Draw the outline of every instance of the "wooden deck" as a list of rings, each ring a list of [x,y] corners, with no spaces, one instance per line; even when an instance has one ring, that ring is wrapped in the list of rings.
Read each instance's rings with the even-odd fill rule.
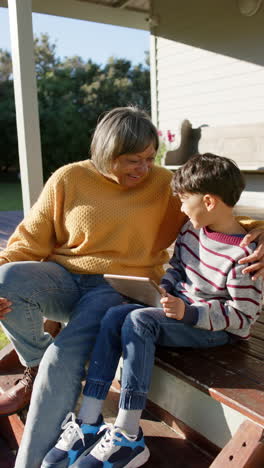
[[[23,212],[21,211],[7,211],[3,212],[4,211],[0,212],[0,250],[5,247],[7,241],[10,235],[11,235],[15,228],[23,218]]]

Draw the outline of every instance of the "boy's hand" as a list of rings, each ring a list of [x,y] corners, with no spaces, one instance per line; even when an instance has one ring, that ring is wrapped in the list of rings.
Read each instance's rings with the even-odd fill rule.
[[[166,293],[166,297],[162,297],[160,301],[163,307],[164,312],[166,316],[177,320],[182,320],[184,316],[185,312],[185,304],[183,300],[177,297],[173,296],[168,293]]]
[[[10,307],[12,303],[7,299],[5,298],[0,297],[0,319],[2,320],[4,319],[6,314],[12,311],[11,307]]]
[[[254,277],[253,275],[251,279],[255,280],[260,277],[264,277],[264,233],[263,229],[257,228],[251,231],[245,236],[240,244],[241,247],[244,247],[256,240],[257,242],[257,246],[254,252],[250,255],[239,260],[239,264],[252,263],[252,264],[246,267],[242,271],[243,274],[254,273]]]

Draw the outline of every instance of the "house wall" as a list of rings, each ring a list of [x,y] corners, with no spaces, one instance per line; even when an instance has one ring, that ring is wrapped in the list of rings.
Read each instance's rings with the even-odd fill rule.
[[[195,127],[204,124],[212,126],[219,125],[262,122],[264,106],[264,56],[263,52],[264,34],[264,7],[254,17],[245,17],[240,14],[236,0],[201,0],[185,0],[185,2],[177,2],[173,0],[165,0],[161,2],[154,0],[153,5],[154,14],[159,17],[159,24],[153,31],[156,37],[155,45],[156,57],[156,86],[157,114],[155,118],[160,129],[176,130],[183,119],[188,118]]]
[[[163,38],[157,38],[157,90],[158,112],[158,127],[165,129],[174,129],[184,118],[188,118],[194,127],[206,124],[211,126],[233,124],[241,124],[263,122],[264,98],[264,66],[229,57]]]
[[[176,135],[175,143],[168,146],[172,149],[180,144],[180,124],[185,119],[189,120],[194,128],[204,125],[214,128],[244,125],[263,123],[263,127],[257,140],[250,138],[249,154],[245,156],[245,147],[241,138],[240,142],[244,160],[251,161],[253,166],[264,167],[264,153],[260,150],[260,141],[264,141],[264,57],[263,51],[264,35],[264,5],[256,15],[249,17],[242,16],[235,0],[186,0],[182,2],[171,0],[153,0],[153,14],[159,19],[159,23],[152,31],[152,86],[153,120],[165,136],[168,129]],[[247,184],[246,194],[243,195],[243,205],[249,206],[243,213],[251,214],[250,206],[258,206],[258,210],[263,208],[258,217],[264,217],[264,174],[246,174]],[[230,148],[230,134],[222,146]],[[219,145],[213,145],[206,150],[217,151]],[[225,152],[225,156],[233,156]],[[241,127],[241,137],[244,131]],[[237,137],[233,144],[237,144]],[[236,147],[236,154],[240,149]]]

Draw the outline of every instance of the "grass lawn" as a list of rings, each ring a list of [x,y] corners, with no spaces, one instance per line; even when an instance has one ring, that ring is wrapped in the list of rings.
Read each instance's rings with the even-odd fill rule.
[[[12,211],[21,210],[23,209],[22,202],[22,198],[21,185],[19,181],[13,182],[4,182],[0,179],[0,211]]]
[[[0,325],[0,351],[7,343],[8,345],[9,341],[5,334],[4,333]]]

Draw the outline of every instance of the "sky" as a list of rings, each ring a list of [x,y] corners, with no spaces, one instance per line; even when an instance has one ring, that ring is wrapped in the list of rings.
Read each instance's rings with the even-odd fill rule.
[[[38,36],[42,33],[48,33],[52,43],[56,43],[56,55],[62,58],[77,55],[82,57],[85,61],[89,59],[98,64],[104,64],[109,57],[124,58],[130,60],[134,65],[145,62],[145,51],[149,51],[149,33],[145,31],[97,23],[33,13],[33,31],[35,36]],[[11,51],[9,28],[8,10],[5,8],[0,8],[0,48]]]

